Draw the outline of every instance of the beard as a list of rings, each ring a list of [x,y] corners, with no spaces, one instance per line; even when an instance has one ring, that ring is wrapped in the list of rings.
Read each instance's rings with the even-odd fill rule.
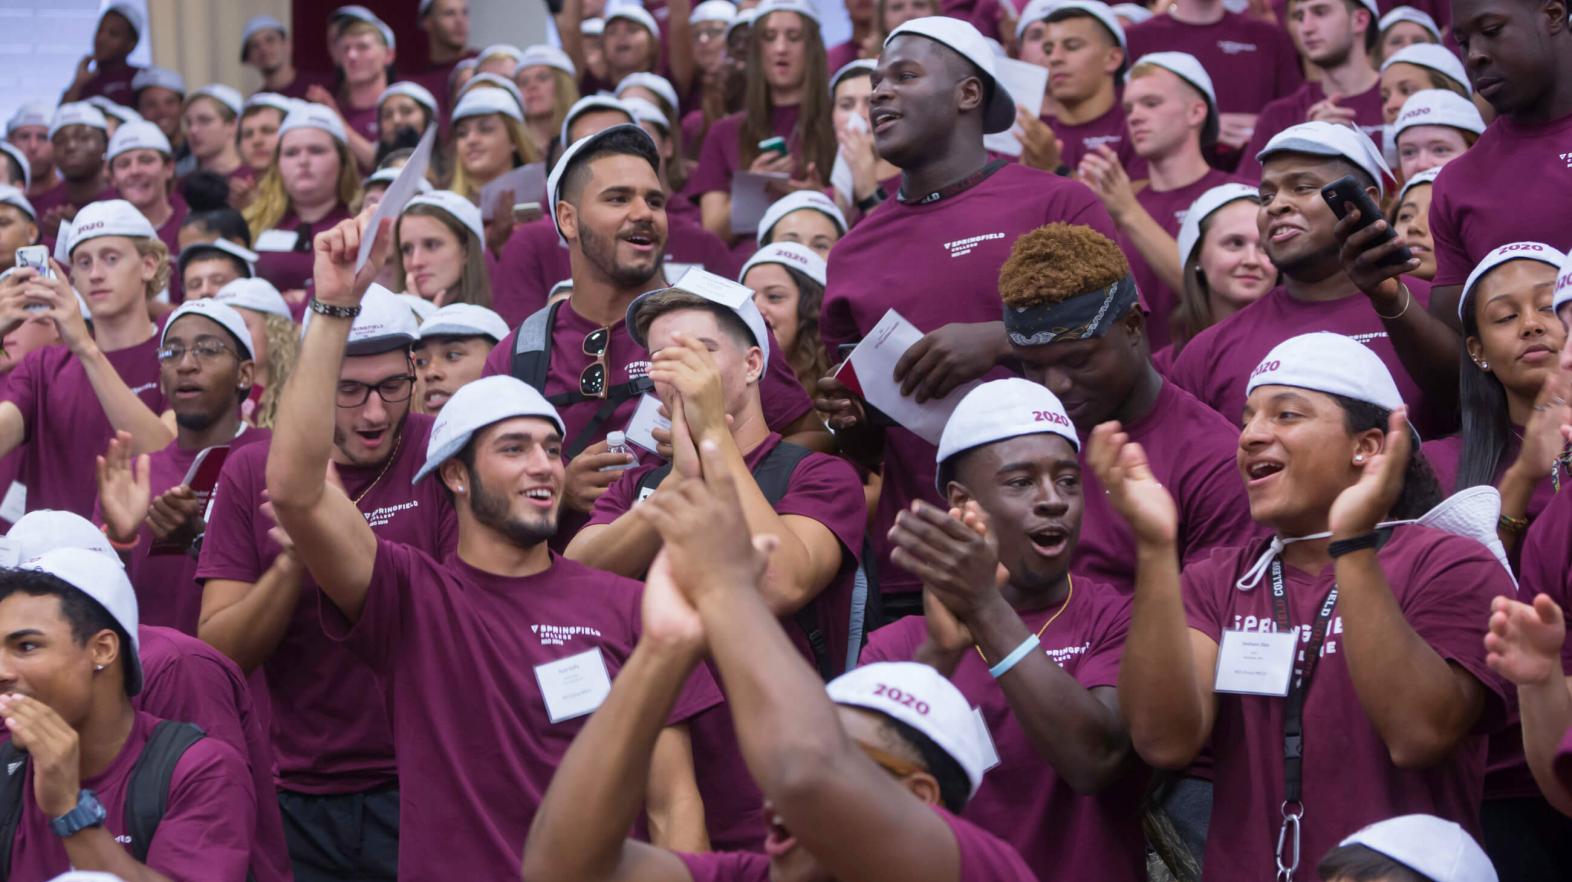
[[[648,283],[654,276],[660,265],[660,260],[652,261],[648,267],[620,265],[616,260],[616,247],[618,239],[615,234],[604,238],[586,225],[579,228],[580,247],[587,260],[620,288],[634,288]],[[652,239],[656,234],[652,226],[648,231]]]
[[[204,431],[210,427],[222,416],[217,413],[199,412],[181,413],[177,411],[175,415],[177,426],[188,431],[197,432]]]
[[[471,511],[479,523],[499,533],[511,544],[519,548],[530,548],[548,540],[556,534],[558,518],[556,510],[542,515],[530,522],[511,515],[509,495],[491,491],[473,470],[467,470],[472,489],[470,500]]]

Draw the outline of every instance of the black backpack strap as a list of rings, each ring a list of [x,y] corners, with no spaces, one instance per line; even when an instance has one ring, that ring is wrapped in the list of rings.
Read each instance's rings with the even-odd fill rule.
[[[550,344],[556,316],[562,300],[534,312],[522,322],[517,330],[511,365],[511,375],[535,388],[544,395],[550,360],[551,348]]]
[[[807,448],[782,441],[763,458],[753,471],[753,476],[762,493],[774,507],[789,491],[791,479],[798,465],[813,452]],[[820,604],[809,603],[793,614],[793,621],[807,638],[819,674],[827,681],[834,678],[841,670],[832,655],[822,623]]]
[[[580,454],[589,446],[604,437],[603,428],[621,404],[653,389],[653,382],[647,377],[639,377],[611,387],[591,418],[565,448],[565,456],[570,460]],[[591,400],[575,391],[570,395],[547,398],[553,405],[560,407],[559,398],[569,398],[565,403],[573,403],[577,401]]]
[[[28,757],[8,740],[0,748],[0,880],[7,880],[9,876],[13,843],[19,824],[27,777]]]
[[[189,723],[165,720],[156,724],[132,770],[124,807],[124,832],[131,838],[130,853],[139,862],[145,863],[153,836],[166,810],[170,785],[176,765],[187,750],[206,735],[201,728]]]

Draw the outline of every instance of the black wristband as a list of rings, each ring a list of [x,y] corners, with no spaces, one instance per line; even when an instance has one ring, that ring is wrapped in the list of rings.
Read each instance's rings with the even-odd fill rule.
[[[857,201],[856,206],[861,212],[866,213],[872,210],[885,201],[886,195],[882,188],[877,188],[869,194],[869,195]]]
[[[1346,539],[1335,540],[1330,543],[1328,551],[1331,558],[1335,559],[1347,554],[1361,550],[1377,548],[1383,541],[1383,533],[1379,531],[1372,531],[1364,534]]]
[[[336,318],[353,319],[361,313],[361,306],[344,306],[325,303],[313,297],[309,302],[309,307],[311,311],[320,315]]]

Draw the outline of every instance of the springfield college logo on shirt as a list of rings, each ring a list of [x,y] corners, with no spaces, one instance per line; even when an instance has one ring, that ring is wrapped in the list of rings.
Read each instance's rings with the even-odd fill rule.
[[[962,257],[970,253],[979,245],[988,241],[1003,239],[1007,236],[1002,232],[977,235],[944,243],[944,247],[949,253],[952,258]]]
[[[565,645],[576,636],[590,636],[598,639],[602,637],[601,633],[598,629],[588,626],[568,626],[536,624],[530,626],[532,631],[540,640],[542,645],[549,646],[558,646]]]

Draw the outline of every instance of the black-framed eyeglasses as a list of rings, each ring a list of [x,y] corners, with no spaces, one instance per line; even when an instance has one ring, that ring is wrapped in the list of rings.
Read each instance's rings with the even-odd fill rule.
[[[581,372],[580,382],[580,394],[586,397],[602,399],[606,398],[609,367],[607,356],[609,347],[610,329],[603,327],[589,333],[583,340],[582,349],[584,354],[596,359]]]
[[[336,392],[336,405],[341,408],[349,408],[363,406],[374,389],[383,402],[391,404],[408,400],[412,395],[416,377],[412,375],[402,375],[385,379],[376,384],[371,384],[348,380],[340,380]]]
[[[187,347],[177,344],[169,345],[159,349],[156,354],[158,359],[161,363],[180,363],[188,352],[194,355],[199,364],[211,364],[217,360],[226,353],[231,351],[230,347],[216,341],[202,341],[191,347]]]

